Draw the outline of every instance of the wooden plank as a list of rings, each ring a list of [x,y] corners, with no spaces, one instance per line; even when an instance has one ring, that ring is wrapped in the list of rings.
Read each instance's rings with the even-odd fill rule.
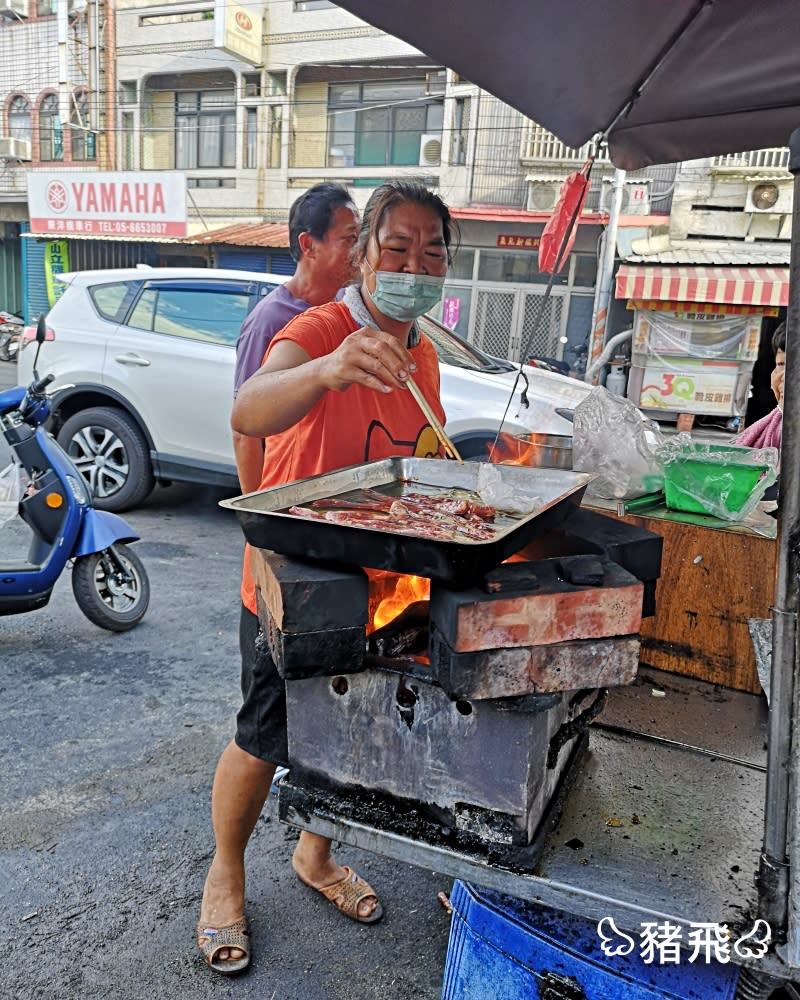
[[[656,615],[642,622],[642,662],[654,667],[752,693],[761,692],[747,622],[749,618],[767,618],[774,599],[777,541],[752,534],[629,514],[621,520],[660,534],[664,540],[661,574],[656,589]]]

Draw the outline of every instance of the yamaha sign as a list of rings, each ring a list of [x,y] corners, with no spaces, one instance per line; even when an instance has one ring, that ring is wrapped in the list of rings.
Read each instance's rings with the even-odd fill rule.
[[[28,170],[28,198],[31,232],[50,236],[88,235],[127,238],[148,237],[182,238],[186,236],[186,186],[184,173],[178,172],[55,172]]]

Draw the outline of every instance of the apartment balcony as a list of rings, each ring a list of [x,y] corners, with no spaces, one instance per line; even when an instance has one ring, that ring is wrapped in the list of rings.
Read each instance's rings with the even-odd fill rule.
[[[520,152],[520,160],[525,166],[544,165],[548,166],[581,164],[592,154],[594,143],[587,143],[578,148],[568,146],[546,129],[531,121],[526,121],[523,127]],[[596,158],[596,164],[610,164],[607,149],[602,147]]]
[[[714,157],[711,161],[711,171],[715,173],[740,175],[742,174],[765,173],[789,176],[789,149],[784,147],[778,147],[724,155]]]

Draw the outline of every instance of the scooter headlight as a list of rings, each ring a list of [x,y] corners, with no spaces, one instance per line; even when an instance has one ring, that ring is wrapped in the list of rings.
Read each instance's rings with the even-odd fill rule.
[[[83,479],[68,475],[66,479],[74,498],[77,502],[87,504],[91,502],[91,497],[88,489]]]

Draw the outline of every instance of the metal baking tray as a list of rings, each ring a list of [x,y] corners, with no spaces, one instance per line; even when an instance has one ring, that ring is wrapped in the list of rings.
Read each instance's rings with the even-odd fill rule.
[[[481,463],[418,458],[393,458],[344,469],[222,501],[220,505],[235,512],[249,544],[301,559],[361,566],[423,576],[464,589],[537,537],[557,526],[580,501],[592,475],[564,470],[498,465],[503,483],[508,483],[516,493],[542,500],[531,513],[517,516],[497,515],[493,539],[444,541],[394,533],[387,521],[387,530],[310,520],[288,513],[288,508],[332,497],[349,499],[366,487],[396,497],[408,492],[428,492],[434,494],[455,489],[476,490]]]

